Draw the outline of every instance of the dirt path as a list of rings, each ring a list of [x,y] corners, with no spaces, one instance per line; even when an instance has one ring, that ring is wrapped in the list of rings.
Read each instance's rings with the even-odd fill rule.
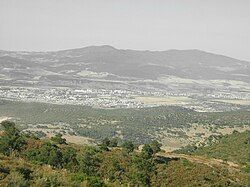
[[[199,163],[207,165],[211,167],[215,166],[224,167],[228,169],[230,171],[239,171],[239,167],[240,168],[238,164],[231,162],[226,162],[222,160],[218,159],[202,157],[202,156],[191,155],[179,154],[173,153],[169,152],[171,153],[159,153],[156,155],[170,158],[182,158],[187,160],[191,162]]]

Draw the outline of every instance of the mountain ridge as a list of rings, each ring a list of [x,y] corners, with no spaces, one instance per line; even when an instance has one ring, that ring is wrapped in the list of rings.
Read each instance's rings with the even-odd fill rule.
[[[225,56],[195,49],[185,50],[178,50],[174,49],[165,51],[144,51],[125,49],[117,49],[109,45],[105,45],[101,46],[90,46],[81,48],[64,50],[49,52],[30,52],[0,51],[0,67],[2,67],[0,74],[8,75],[7,73],[13,71],[17,71],[23,73],[24,69],[18,69],[19,66],[24,60],[30,63],[26,63],[26,68],[30,69],[28,77],[37,76],[32,70],[32,62],[35,65],[42,65],[44,70],[53,72],[49,74],[61,74],[65,76],[80,79],[89,78],[90,73],[92,77],[93,73],[101,79],[105,79],[107,74],[109,77],[114,75],[121,78],[127,77],[133,79],[135,78],[141,80],[157,80],[171,76],[187,79],[218,80],[234,80],[246,82],[249,82],[250,70],[250,63]],[[9,72],[4,72],[3,68],[10,68],[8,63],[16,65],[7,71]],[[16,58],[12,60],[6,60],[6,56]],[[103,72],[106,76],[103,77]]]
[[[173,52],[199,52],[208,54],[215,55],[223,57],[241,61],[250,63],[250,61],[246,60],[239,59],[228,55],[221,54],[199,49],[194,48],[188,49],[177,49],[159,50],[149,50],[131,49],[127,48],[125,49],[121,48],[117,48],[111,45],[91,45],[89,46],[79,47],[75,48],[63,49],[58,50],[42,51],[23,50],[1,50],[0,48],[0,52],[20,53],[53,53],[70,51],[79,50],[93,49],[104,48],[112,50],[121,51],[127,51],[146,52],[158,53]]]

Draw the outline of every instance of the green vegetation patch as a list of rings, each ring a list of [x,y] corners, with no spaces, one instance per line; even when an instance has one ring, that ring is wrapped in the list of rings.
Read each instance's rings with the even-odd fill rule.
[[[7,144],[10,149],[0,149],[0,186],[75,186],[88,186],[92,187],[107,186],[248,186],[248,176],[245,172],[233,171],[229,171],[228,169],[219,167],[211,167],[206,165],[188,161],[184,159],[176,159],[157,156],[160,151],[161,144],[156,141],[144,145],[140,151],[135,147],[133,142],[124,142],[119,146],[116,139],[104,139],[100,145],[96,146],[83,146],[72,144],[67,144],[60,134],[50,139],[41,140],[33,135],[20,133],[20,131],[16,128],[14,123],[6,121],[2,123],[4,131],[0,134],[0,146],[3,147]]]
[[[240,111],[209,113],[201,113],[175,106],[167,106],[136,109],[97,109],[83,106],[65,105],[58,105],[43,103],[29,103],[0,100],[0,116],[5,116],[12,117],[12,119],[21,129],[25,129],[33,126],[42,127],[47,124],[55,124],[65,128],[66,124],[70,128],[72,128],[73,132],[68,132],[78,135],[100,140],[106,137],[120,137],[124,139],[132,141],[139,144],[148,143],[154,139],[159,134],[172,128],[179,128],[181,129],[190,127],[190,124],[195,123],[205,125],[214,124],[216,129],[217,128],[228,126],[239,126],[250,125],[250,111],[238,110]],[[175,133],[180,137],[185,138],[186,134],[180,131]],[[61,130],[66,132],[68,130]]]
[[[235,132],[229,135],[225,135],[220,138],[217,142],[211,144],[211,145],[203,147],[200,147],[193,153],[199,155],[204,155],[210,157],[222,159],[222,160],[234,162],[243,165],[249,164],[250,162],[250,131],[247,131],[240,133],[236,131]]]

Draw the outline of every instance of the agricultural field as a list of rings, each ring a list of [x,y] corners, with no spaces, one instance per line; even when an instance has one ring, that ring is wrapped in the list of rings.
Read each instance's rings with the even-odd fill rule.
[[[193,99],[186,97],[159,97],[153,96],[155,97],[146,96],[144,97],[136,97],[136,100],[138,100],[143,103],[154,105],[182,105],[182,106],[190,102]]]

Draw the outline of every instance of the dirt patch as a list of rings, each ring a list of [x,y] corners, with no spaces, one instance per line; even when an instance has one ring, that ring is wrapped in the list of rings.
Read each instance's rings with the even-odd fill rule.
[[[192,155],[179,154],[173,153],[161,152],[156,154],[159,156],[163,156],[169,158],[176,158],[185,159],[191,162],[199,163],[207,165],[211,167],[216,166],[228,168],[231,171],[239,171],[239,165],[235,163],[231,162],[223,162],[223,160],[211,158],[208,158],[200,156]]]
[[[90,145],[94,144],[94,140],[90,138],[79,136],[68,135],[64,135],[63,138],[65,138],[67,141],[68,142],[80,145]]]
[[[164,138],[162,141],[162,149],[167,152],[171,152],[177,149],[178,149],[183,146],[187,145],[188,144],[187,140],[186,142],[183,142],[180,138],[166,137],[168,138]]]

